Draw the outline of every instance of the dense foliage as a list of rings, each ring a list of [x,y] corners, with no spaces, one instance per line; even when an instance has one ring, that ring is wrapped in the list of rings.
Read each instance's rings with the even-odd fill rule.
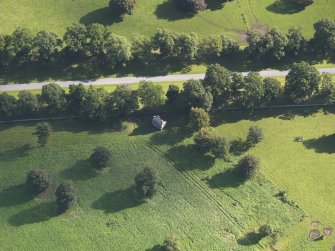
[[[248,146],[252,146],[260,142],[264,139],[264,134],[262,128],[256,125],[249,127],[249,131],[247,137],[246,142]]]
[[[36,194],[42,193],[43,192],[51,185],[51,181],[49,177],[48,173],[46,170],[38,169],[34,169],[30,171],[29,171],[27,175],[26,183],[28,187],[29,190]]]
[[[45,146],[48,142],[50,134],[50,127],[47,123],[43,122],[37,124],[35,130],[32,134],[36,136],[37,138],[37,143],[41,146]]]
[[[56,190],[55,194],[56,196],[56,201],[57,209],[59,213],[63,213],[67,211],[69,209],[75,204],[76,200],[75,192],[73,183],[71,182],[64,182],[60,184]]]
[[[105,168],[111,165],[112,161],[112,153],[108,148],[100,146],[100,147],[95,148],[89,159],[91,163],[95,168],[100,169]]]
[[[158,182],[158,178],[155,170],[151,168],[145,168],[135,176],[134,180],[135,186],[135,190],[140,199],[151,198],[156,193],[157,189]]]
[[[237,170],[243,179],[248,180],[253,179],[256,175],[260,167],[260,164],[258,159],[252,155],[246,155],[240,159],[236,167]]]

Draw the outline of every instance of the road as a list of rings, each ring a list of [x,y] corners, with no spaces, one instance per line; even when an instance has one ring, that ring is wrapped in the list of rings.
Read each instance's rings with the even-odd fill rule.
[[[87,80],[75,81],[58,81],[50,82],[28,83],[16,84],[0,85],[0,91],[15,91],[26,90],[41,89],[45,85],[51,83],[55,83],[63,87],[67,87],[72,84],[77,84],[82,83],[85,85],[111,85],[128,84],[132,84],[137,83],[143,80],[147,81],[158,82],[164,82],[185,81],[191,79],[198,79],[196,80],[204,79],[205,74],[185,74],[181,75],[171,75],[151,77],[133,77],[111,78],[103,78]],[[288,71],[269,70],[260,71],[261,77],[272,77],[287,76]],[[321,68],[317,69],[322,73],[325,72],[335,74],[335,68]],[[244,72],[242,74],[246,76],[247,72]]]

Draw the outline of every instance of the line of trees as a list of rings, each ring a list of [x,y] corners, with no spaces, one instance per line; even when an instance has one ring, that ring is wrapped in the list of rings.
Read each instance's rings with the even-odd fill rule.
[[[321,57],[326,58],[334,55],[335,47],[335,20],[323,19],[314,24],[315,32],[314,37],[308,42],[303,36],[299,28],[291,28],[286,35],[276,28],[264,33],[248,32],[247,37],[248,46],[243,49],[234,41],[224,36],[211,36],[200,40],[195,33],[179,33],[165,29],[160,29],[151,37],[136,34],[131,41],[122,36],[111,33],[108,28],[100,24],[85,25],[81,24],[74,24],[67,28],[62,40],[55,33],[43,30],[34,35],[27,29],[18,28],[10,35],[0,35],[0,70],[4,71],[14,67],[35,62],[51,65],[64,59],[74,60],[80,56],[82,60],[94,58],[97,64],[113,69],[117,67],[123,67],[130,62],[136,62],[147,63],[165,60],[173,60],[183,64],[188,64],[193,61],[200,61],[210,58],[214,59],[220,57],[241,55],[247,57],[277,61],[290,57],[295,57],[304,52],[320,54]]]
[[[48,116],[71,115],[77,116],[86,121],[108,121],[120,116],[126,116],[141,108],[145,111],[176,111],[187,113],[193,108],[196,116],[202,116],[202,112],[195,108],[200,108],[207,112],[225,107],[246,107],[264,106],[272,103],[280,97],[300,102],[316,95],[327,104],[335,104],[335,85],[331,74],[320,74],[316,68],[304,62],[293,65],[286,78],[286,83],[284,88],[277,79],[268,77],[263,79],[258,72],[251,72],[245,76],[236,72],[232,72],[217,64],[209,65],[204,80],[189,80],[185,82],[181,91],[177,85],[170,85],[165,95],[161,86],[150,82],[141,81],[138,89],[134,90],[125,85],[119,85],[112,93],[108,93],[104,88],[96,88],[92,86],[85,88],[83,84],[70,85],[68,94],[57,84],[49,84],[42,87],[41,94],[36,95],[28,91],[20,91],[17,97],[12,96],[5,92],[0,94],[0,119],[28,118],[40,116]],[[199,125],[193,123],[194,129]],[[193,117],[196,122],[198,117]]]

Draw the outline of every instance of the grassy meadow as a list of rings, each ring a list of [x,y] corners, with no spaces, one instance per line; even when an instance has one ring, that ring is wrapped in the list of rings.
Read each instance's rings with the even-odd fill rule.
[[[48,147],[38,148],[31,133],[34,127],[34,123],[0,125],[0,220],[1,224],[0,239],[3,249],[27,250],[25,249],[44,250],[57,246],[59,250],[71,249],[90,250],[95,247],[104,250],[153,250],[168,236],[173,235],[179,238],[185,250],[259,250],[269,247],[270,239],[258,240],[257,229],[261,224],[271,224],[280,232],[276,246],[280,250],[329,250],[335,244],[332,235],[321,241],[311,241],[308,237],[312,220],[321,221],[320,231],[324,227],[335,227],[333,179],[334,173],[331,168],[335,161],[332,149],[335,117],[334,113],[297,109],[290,111],[266,111],[250,113],[242,112],[226,113],[212,119],[213,131],[232,140],[245,137],[250,125],[257,124],[263,128],[266,136],[264,141],[248,151],[261,159],[261,172],[255,180],[243,183],[231,170],[242,154],[233,155],[229,162],[214,159],[211,155],[200,155],[193,143],[192,134],[186,130],[184,120],[167,116],[168,128],[160,133],[150,127],[150,118],[139,118],[134,122],[123,123],[122,127],[116,124],[106,125],[87,124],[74,120],[51,122],[53,130]],[[55,215],[55,199],[51,190],[39,198],[32,198],[24,186],[26,172],[34,168],[47,169],[53,180],[52,190],[63,180],[73,180],[79,200],[74,209],[64,215]],[[156,168],[161,181],[157,195],[146,203],[137,203],[132,192],[133,176],[145,166]],[[113,166],[100,172],[93,171],[87,160],[92,150],[99,145],[107,146],[113,153]],[[275,195],[281,190],[285,190],[298,207],[292,206],[279,200]],[[301,143],[294,142],[295,136],[303,136],[305,141]]]

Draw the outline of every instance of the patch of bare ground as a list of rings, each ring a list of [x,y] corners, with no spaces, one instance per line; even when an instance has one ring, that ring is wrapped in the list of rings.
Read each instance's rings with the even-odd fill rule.
[[[254,23],[251,28],[250,31],[262,34],[264,34],[269,31],[269,29],[268,25],[259,23]],[[246,43],[247,41],[247,35],[248,31],[246,30],[235,30],[235,31],[237,35],[237,41],[240,43]]]

